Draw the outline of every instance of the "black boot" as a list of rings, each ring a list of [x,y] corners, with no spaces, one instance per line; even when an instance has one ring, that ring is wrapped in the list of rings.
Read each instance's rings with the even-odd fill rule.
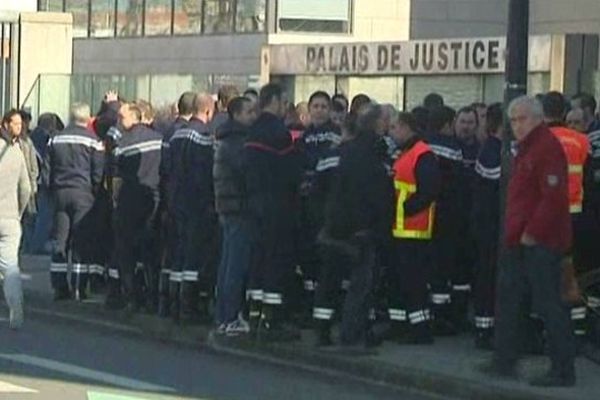
[[[288,342],[300,339],[301,337],[300,331],[283,323],[281,319],[281,305],[267,305],[263,304],[261,318],[257,332],[257,340],[264,342]]]
[[[429,322],[423,322],[418,324],[411,324],[408,330],[408,334],[400,338],[396,338],[394,341],[399,344],[422,345],[430,345],[434,343],[434,341]]]
[[[485,329],[479,328],[481,329],[477,329],[475,340],[475,347],[480,350],[489,351],[494,351],[493,340],[493,329]]]
[[[543,375],[533,379],[529,382],[532,386],[543,387],[571,387],[575,386],[576,381],[574,365],[569,366],[562,366],[555,368],[554,367],[549,371]]]
[[[181,299],[180,322],[187,324],[193,324],[198,323],[199,319],[199,306],[198,287],[197,282],[186,282],[184,281],[181,286]]]
[[[333,341],[331,337],[331,320],[315,320],[314,323],[315,327],[316,341],[316,347],[327,347],[333,345]]]
[[[164,318],[168,318],[170,314],[170,302],[169,291],[170,287],[169,282],[169,274],[161,270],[160,279],[159,277],[158,313],[159,317]]]
[[[177,323],[180,319],[180,309],[181,309],[180,305],[181,293],[180,294],[181,289],[180,282],[169,281],[169,301],[170,311],[169,313],[172,319]]]

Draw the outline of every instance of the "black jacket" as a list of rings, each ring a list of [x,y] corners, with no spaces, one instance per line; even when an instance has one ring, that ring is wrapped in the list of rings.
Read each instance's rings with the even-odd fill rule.
[[[281,119],[274,115],[266,112],[261,114],[251,129],[250,134],[245,145],[244,156],[244,166],[246,186],[248,195],[248,208],[250,215],[257,222],[259,229],[277,229],[283,226],[291,228],[294,224],[298,201],[298,190],[301,174],[301,163],[300,158],[293,145],[291,136]]]
[[[365,233],[377,243],[383,243],[389,238],[392,226],[394,199],[394,193],[391,179],[388,174],[384,165],[385,154],[380,151],[379,139],[375,134],[363,133],[354,139],[343,143],[340,147],[340,156],[339,165],[335,173],[336,177],[327,202],[325,221],[325,230],[327,235],[337,240],[352,240],[358,232]]]
[[[65,189],[77,189],[90,192],[101,183],[104,170],[104,146],[88,129],[72,124],[50,139],[48,143],[48,147],[44,161],[44,165],[42,177],[44,184],[52,190]]]
[[[169,159],[170,166],[168,202],[175,207],[181,207],[185,210],[204,211],[213,206],[213,178],[212,174],[214,153],[214,140],[210,135],[209,126],[197,118],[192,118],[186,127],[175,132],[169,142]]]
[[[233,214],[237,215],[246,213],[247,205],[247,199],[246,186],[243,165],[243,161],[244,145],[249,132],[248,128],[232,120],[228,120],[218,130],[216,136],[217,144],[215,154],[213,170],[213,174],[215,197],[215,207],[218,214],[223,215],[229,215]]]
[[[472,217],[472,224],[474,233],[482,240],[487,240],[496,241],[498,236],[500,212],[499,195],[499,185],[501,174],[501,149],[502,145],[501,140],[495,137],[488,137],[484,143],[475,165],[476,176],[474,182]]]
[[[142,124],[137,124],[129,131],[124,133],[118,145],[113,151],[116,167],[116,176],[120,178],[122,182],[122,186],[121,190],[138,191],[145,194],[151,194],[157,197],[159,188],[159,168],[161,160],[162,138],[161,134]]]
[[[176,131],[187,128],[189,122],[185,118],[177,117],[165,132],[162,139],[161,162],[160,166],[161,190],[161,196],[166,202],[168,183],[171,171],[170,144],[170,140]]]

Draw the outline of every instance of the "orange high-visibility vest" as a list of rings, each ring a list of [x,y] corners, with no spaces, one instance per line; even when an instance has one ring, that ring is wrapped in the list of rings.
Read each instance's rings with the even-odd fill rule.
[[[570,129],[558,126],[550,128],[552,132],[561,143],[567,159],[569,176],[568,181],[569,191],[570,212],[573,214],[582,212],[583,196],[583,168],[588,156],[590,147],[588,139],[585,135]]]
[[[394,164],[394,181],[397,201],[395,222],[393,228],[393,234],[394,238],[409,239],[428,240],[432,238],[435,209],[435,203],[432,203],[428,208],[413,216],[406,217],[404,211],[404,202],[417,192],[417,187],[415,169],[420,156],[431,151],[430,147],[422,141],[418,141],[412,148],[401,154]]]

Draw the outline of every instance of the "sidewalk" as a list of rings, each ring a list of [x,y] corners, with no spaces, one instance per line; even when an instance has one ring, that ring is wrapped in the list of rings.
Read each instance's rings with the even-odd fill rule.
[[[477,366],[490,360],[490,354],[474,350],[471,337],[443,338],[437,340],[434,346],[401,346],[389,343],[382,345],[377,356],[361,357],[334,356],[315,349],[312,345],[314,339],[310,331],[303,332],[303,341],[291,344],[271,345],[259,345],[251,341],[215,339],[209,332],[209,327],[180,327],[167,320],[147,315],[129,316],[104,310],[102,297],[94,297],[84,303],[53,303],[47,270],[48,260],[42,257],[22,257],[27,311],[29,315],[64,322],[90,325],[99,330],[148,337],[190,347],[203,347],[217,352],[256,359],[267,362],[320,371],[334,375],[342,375],[373,383],[413,389],[461,399],[494,400],[571,400],[596,400],[600,395],[600,367],[585,358],[577,359],[578,382],[576,387],[571,389],[538,389],[530,387],[527,383],[528,378],[545,370],[547,359],[542,357],[529,357],[520,364],[520,382],[492,380],[477,371]]]

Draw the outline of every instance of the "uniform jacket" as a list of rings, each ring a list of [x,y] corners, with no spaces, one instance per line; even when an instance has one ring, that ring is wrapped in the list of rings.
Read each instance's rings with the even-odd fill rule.
[[[247,197],[246,184],[244,175],[243,162],[244,145],[249,132],[248,128],[233,120],[229,120],[221,126],[217,132],[216,137],[217,142],[213,170],[213,175],[215,195],[215,207],[218,214],[223,215],[233,215],[245,214],[247,211]]]
[[[50,139],[44,163],[43,174],[43,179],[51,190],[66,189],[78,189],[90,192],[101,183],[104,170],[104,146],[90,131],[83,127],[72,124]]]
[[[170,140],[174,133],[179,130],[188,127],[189,121],[181,117],[177,117],[170,126],[168,130],[164,134],[162,139],[161,162],[160,166],[161,188],[161,194],[166,200],[166,194],[170,172],[171,165],[170,150]]]
[[[569,210],[567,162],[562,147],[546,125],[540,124],[521,142],[517,144],[517,154],[514,160],[512,170],[512,176],[509,184],[505,222],[505,237],[506,245],[510,247],[519,246],[522,234],[526,233],[534,238],[537,243],[547,248],[561,253],[567,251],[571,244],[572,228]]]
[[[597,120],[591,124],[588,133],[588,138],[590,146],[590,153],[585,169],[584,194],[584,212],[591,206],[597,206],[600,202],[600,121]]]
[[[474,181],[473,195],[472,222],[473,228],[477,235],[483,239],[497,241],[499,225],[499,185],[501,174],[501,148],[502,144],[501,139],[491,136],[486,139],[483,145],[475,165],[476,177]]]
[[[174,133],[169,142],[170,173],[168,203],[176,206],[180,206],[187,210],[207,210],[207,207],[212,207],[214,198],[213,191],[213,177],[212,173],[214,153],[214,141],[210,134],[209,125],[196,118],[192,118],[186,127],[178,130]]]

